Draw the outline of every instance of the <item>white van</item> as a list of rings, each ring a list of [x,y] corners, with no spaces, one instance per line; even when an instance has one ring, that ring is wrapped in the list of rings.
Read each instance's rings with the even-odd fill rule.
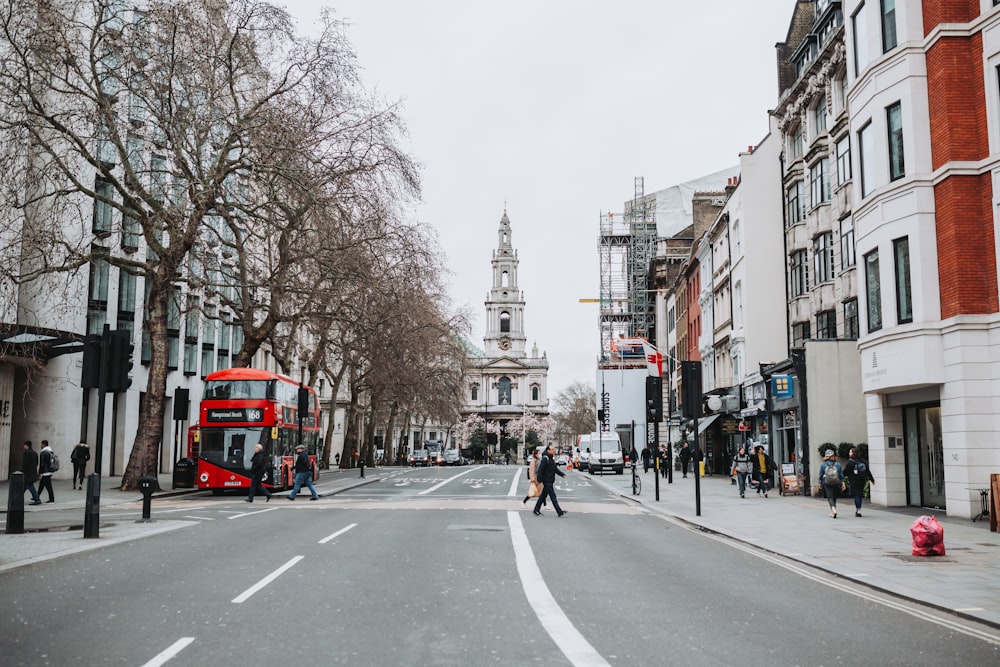
[[[578,435],[577,453],[577,470],[586,471],[589,469],[590,445],[590,441],[592,434]]]
[[[617,474],[624,474],[624,459],[619,434],[614,432],[597,432],[590,434],[589,446],[591,451],[588,463],[590,473],[603,472],[611,468]]]

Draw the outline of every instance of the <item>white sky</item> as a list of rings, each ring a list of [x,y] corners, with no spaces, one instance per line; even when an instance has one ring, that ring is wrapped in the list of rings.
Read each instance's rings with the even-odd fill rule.
[[[484,302],[491,284],[491,258],[505,201],[520,262],[518,281],[526,300],[525,323],[529,351],[534,343],[548,354],[550,399],[575,380],[593,384],[600,343],[597,304],[580,304],[578,299],[599,297],[598,235],[601,212],[620,212],[633,194],[635,177],[643,175],[647,194],[738,164],[738,153],[760,142],[767,132],[767,111],[777,103],[775,43],[785,38],[796,0],[286,0],[285,5],[308,34],[322,7],[331,7],[347,22],[365,87],[387,100],[401,102],[409,133],[402,146],[422,165],[422,199],[413,215],[438,230],[454,308],[468,305],[476,317],[472,342],[480,347],[485,330]]]

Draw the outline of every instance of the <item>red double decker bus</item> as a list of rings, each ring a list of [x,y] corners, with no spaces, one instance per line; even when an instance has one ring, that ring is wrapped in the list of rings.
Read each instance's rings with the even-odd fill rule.
[[[250,463],[256,445],[261,444],[269,465],[262,482],[271,489],[290,488],[294,479],[295,449],[299,442],[299,384],[290,378],[273,372],[248,368],[232,368],[209,374],[206,378],[199,413],[199,424],[189,441],[198,464],[197,487],[220,494],[227,489],[249,488],[251,482]],[[318,478],[317,455],[320,444],[320,417],[317,396],[311,387],[306,387],[308,409],[301,416],[301,440],[311,459],[314,479]]]

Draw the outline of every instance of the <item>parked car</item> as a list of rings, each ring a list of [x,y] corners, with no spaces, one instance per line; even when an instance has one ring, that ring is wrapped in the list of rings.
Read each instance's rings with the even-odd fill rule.
[[[558,454],[555,458],[556,465],[565,466],[569,463],[569,456],[566,454]]]
[[[416,466],[425,467],[431,464],[428,451],[425,449],[415,449],[409,456],[408,462],[411,467],[418,467]]]
[[[444,451],[442,455],[443,465],[453,466],[462,465],[462,457],[461,457],[458,449],[449,449]]]

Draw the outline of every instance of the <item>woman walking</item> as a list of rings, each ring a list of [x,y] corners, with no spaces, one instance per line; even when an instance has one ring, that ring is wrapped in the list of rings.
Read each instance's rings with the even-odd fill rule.
[[[832,449],[828,449],[825,453],[825,459],[820,467],[819,474],[820,479],[824,487],[830,509],[830,516],[835,519],[837,516],[837,498],[843,486],[844,480],[843,471]]]
[[[79,487],[82,491],[84,482],[86,464],[90,457],[89,445],[83,442],[77,444],[71,452],[70,459],[73,465],[73,485],[74,491],[77,487],[77,482],[79,482]]]
[[[874,485],[875,481],[870,469],[865,461],[861,458],[860,453],[856,448],[851,448],[849,454],[849,459],[844,469],[844,473],[849,482],[850,490],[853,497],[856,510],[855,517],[861,517],[862,499],[867,481]]]
[[[744,498],[747,477],[751,470],[751,457],[747,454],[745,446],[741,446],[738,453],[733,460],[733,470],[737,480],[740,498]]]
[[[539,452],[535,448],[528,463],[528,471],[529,483],[528,492],[521,503],[524,504],[531,498],[538,497],[541,491],[541,486],[537,478],[537,470],[539,462]]]

